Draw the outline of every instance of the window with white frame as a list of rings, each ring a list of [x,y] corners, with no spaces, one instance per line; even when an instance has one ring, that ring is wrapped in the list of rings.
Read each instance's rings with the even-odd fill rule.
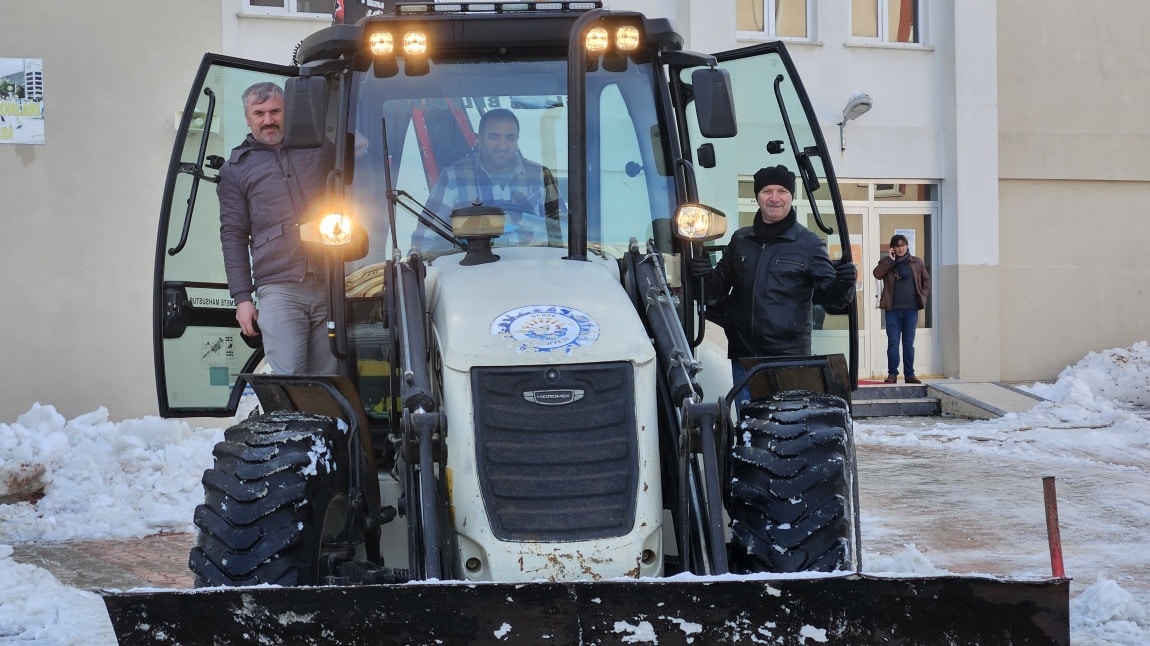
[[[737,29],[740,37],[753,38],[767,36],[781,38],[811,39],[809,0],[736,0],[737,14]]]
[[[245,0],[246,7],[257,13],[263,12],[268,13],[293,13],[331,15],[333,11],[335,0]]]
[[[852,0],[851,9],[852,37],[856,40],[860,40],[893,43],[922,44],[921,0]]]

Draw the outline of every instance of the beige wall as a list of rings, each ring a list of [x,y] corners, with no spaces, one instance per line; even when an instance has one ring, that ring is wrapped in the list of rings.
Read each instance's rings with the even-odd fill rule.
[[[1010,380],[1048,379],[1089,352],[1128,345],[1150,337],[1150,265],[1144,259],[1150,244],[1150,105],[1150,51],[1145,46],[1145,26],[1150,20],[1150,4],[1140,0],[1109,0],[1103,4],[1061,0],[1012,0],[999,2],[999,94],[1002,378]]]
[[[1150,182],[1082,181],[1052,179],[1048,180],[1004,180],[1001,185],[1001,236],[1002,244],[1001,287],[1003,380],[1050,379],[1089,352],[1128,345],[1146,339],[1150,330],[1150,268],[1145,260],[1150,243],[1150,226],[1145,225],[1150,205]]]
[[[216,3],[180,0],[106,0],[96,3],[67,0],[37,0],[33,2],[5,2],[0,21],[0,57],[43,59],[46,101],[45,145],[0,145],[0,214],[5,230],[0,239],[0,276],[5,311],[0,345],[0,424],[12,421],[36,402],[54,405],[68,417],[106,405],[115,419],[156,413],[151,344],[151,294],[157,218],[174,132],[173,115],[185,102],[190,82],[204,50],[219,50],[221,16]]]

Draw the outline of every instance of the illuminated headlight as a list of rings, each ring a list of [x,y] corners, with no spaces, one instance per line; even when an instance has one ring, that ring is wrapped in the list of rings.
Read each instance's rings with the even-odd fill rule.
[[[415,31],[405,33],[403,45],[404,53],[409,56],[422,56],[426,54],[427,48],[427,35],[423,32]]]
[[[639,46],[639,29],[633,26],[626,26],[617,28],[615,38],[615,45],[618,50],[623,51],[631,51],[636,50]]]
[[[322,243],[329,246],[340,246],[348,244],[352,241],[353,225],[351,219],[341,213],[330,213],[321,218],[319,224],[319,238]]]
[[[705,205],[694,203],[686,203],[677,208],[674,218],[674,223],[676,235],[681,238],[694,241],[709,241],[723,236],[727,229],[727,218],[721,211]]]
[[[373,55],[378,56],[386,56],[391,55],[394,51],[394,39],[391,33],[387,32],[378,32],[372,34],[370,38],[370,48]]]
[[[585,40],[585,47],[587,52],[592,53],[599,53],[603,52],[607,49],[609,40],[608,30],[603,27],[594,27],[588,31]]]

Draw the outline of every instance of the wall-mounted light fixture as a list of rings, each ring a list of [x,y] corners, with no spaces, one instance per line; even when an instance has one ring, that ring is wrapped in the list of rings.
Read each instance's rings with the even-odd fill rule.
[[[848,121],[855,119],[869,111],[873,105],[873,101],[869,94],[859,92],[850,97],[842,113],[842,120],[837,124],[840,129],[840,146],[841,150],[845,150],[845,126]]]

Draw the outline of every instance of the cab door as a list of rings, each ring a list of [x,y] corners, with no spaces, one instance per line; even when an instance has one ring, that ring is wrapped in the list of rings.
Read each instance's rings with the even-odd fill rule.
[[[234,147],[240,144],[248,133],[241,97],[245,89],[257,82],[270,81],[282,85],[285,78],[295,74],[296,69],[210,54],[203,59],[181,117],[168,170],[160,216],[155,262],[153,325],[155,370],[160,414],[165,417],[222,417],[234,415],[243,389],[239,373],[254,371],[263,356],[257,339],[246,339],[241,335],[226,280],[219,234],[219,205],[216,193],[220,168]]]
[[[735,137],[707,139],[701,135],[692,102],[683,107],[688,133],[681,152],[690,165],[698,197],[687,196],[726,212],[731,223],[726,236],[705,246],[718,259],[735,229],[751,225],[756,214],[752,177],[759,168],[783,164],[797,176],[793,205],[801,223],[826,242],[832,260],[846,259],[856,263],[857,240],[852,240],[828,149],[799,75],[782,43],[772,42],[716,54],[718,66],[730,74],[738,132]],[[811,316],[816,328],[812,335],[813,351],[819,354],[841,354],[848,359],[852,385],[857,384],[858,354],[858,315],[855,307],[836,315],[816,307]],[[677,84],[690,84],[692,67],[673,75]],[[673,96],[690,96],[680,88]]]

